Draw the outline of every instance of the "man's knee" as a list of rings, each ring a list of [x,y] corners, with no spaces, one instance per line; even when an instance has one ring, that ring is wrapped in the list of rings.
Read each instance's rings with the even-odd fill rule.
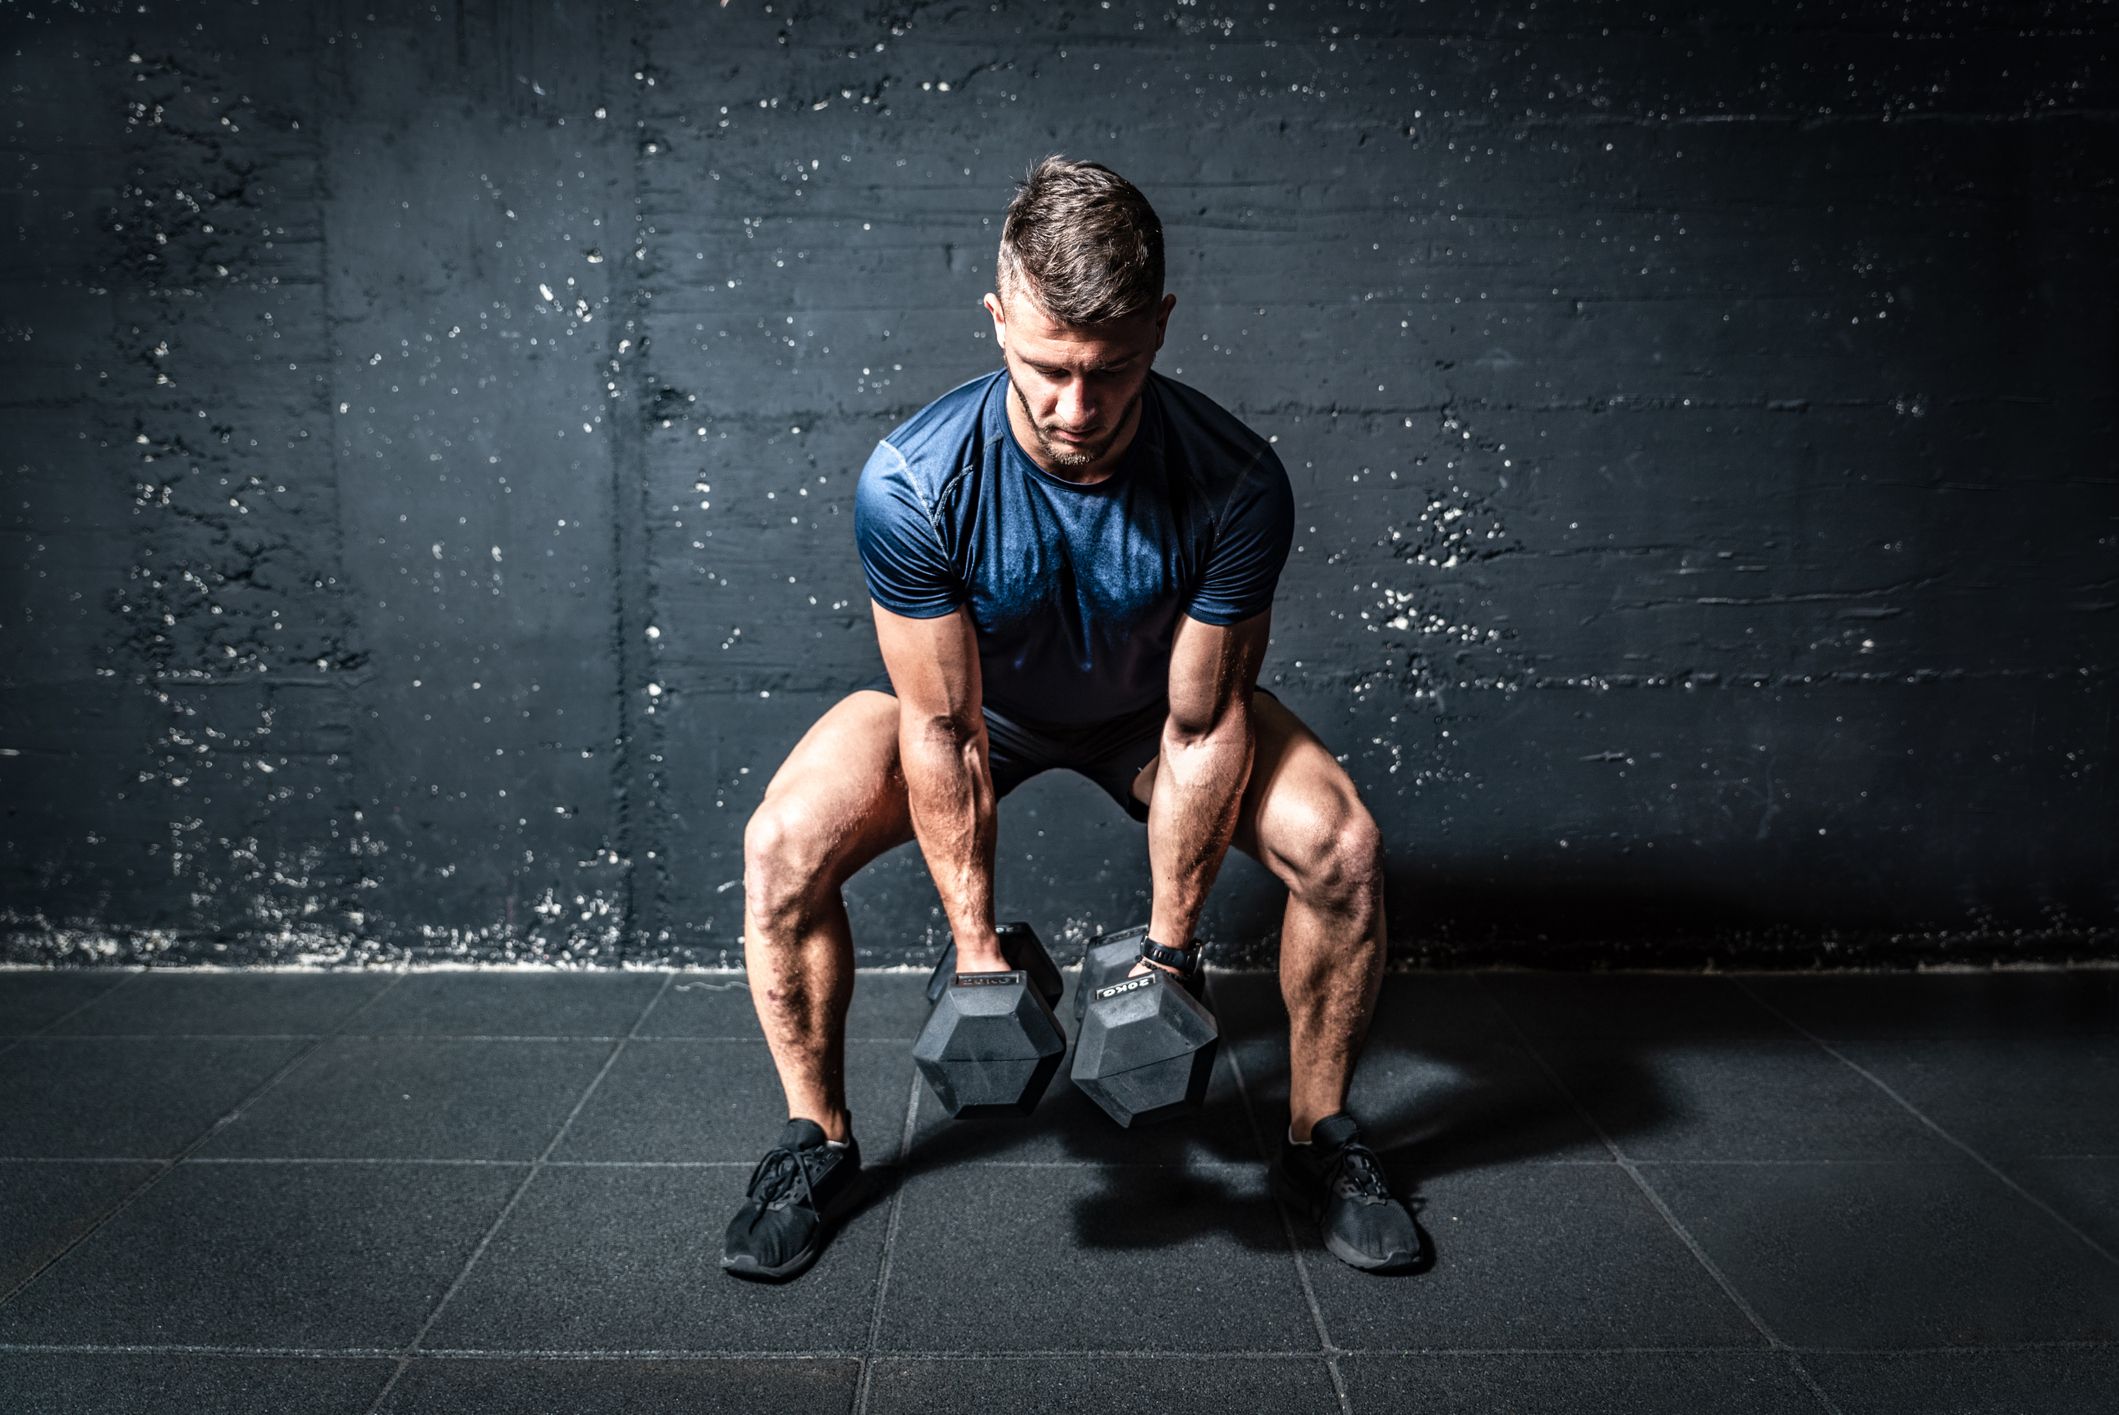
[[[753,812],[745,828],[743,881],[746,911],[763,923],[804,915],[822,890],[832,887],[819,855],[816,833],[802,822],[799,812],[769,801]]]
[[[1308,836],[1306,858],[1299,863],[1294,891],[1313,906],[1339,913],[1359,913],[1375,907],[1382,894],[1384,878],[1384,849],[1380,830],[1359,798],[1348,798],[1319,813]]]

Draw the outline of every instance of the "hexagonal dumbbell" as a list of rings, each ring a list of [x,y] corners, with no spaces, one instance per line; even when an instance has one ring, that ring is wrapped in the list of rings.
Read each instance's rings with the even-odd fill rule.
[[[1195,963],[1191,980],[1183,981],[1157,967],[1129,977],[1147,935],[1145,925],[1092,941],[1085,955],[1076,999],[1079,1024],[1071,1073],[1072,1081],[1123,1127],[1189,1114],[1202,1104],[1218,1048],[1218,1025],[1203,1000],[1203,961]]]
[[[1030,1113],[1059,1068],[1066,1044],[1053,1008],[1063,989],[1059,971],[1027,922],[998,925],[1002,953],[1012,970],[992,973],[958,973],[953,940],[931,973],[926,992],[933,1007],[912,1049],[916,1065],[949,1115],[958,1118]]]

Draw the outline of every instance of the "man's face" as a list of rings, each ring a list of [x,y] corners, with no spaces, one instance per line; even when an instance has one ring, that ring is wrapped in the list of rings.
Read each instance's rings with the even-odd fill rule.
[[[1056,323],[1026,291],[1016,290],[1004,302],[994,293],[985,297],[1019,412],[1030,426],[1040,461],[1071,470],[1089,469],[1101,462],[1128,428],[1176,298],[1167,293],[1156,310],[1091,327]]]

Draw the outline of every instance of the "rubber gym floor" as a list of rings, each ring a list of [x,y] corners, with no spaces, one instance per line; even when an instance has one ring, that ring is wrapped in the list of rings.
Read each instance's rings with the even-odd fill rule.
[[[1269,1196],[1260,1159],[1285,1124],[1285,1018],[1269,975],[1216,975],[1224,1049],[1204,1112],[1163,1129],[1120,1132],[1061,1077],[1025,1121],[943,1122],[908,1058],[924,1007],[917,975],[863,972],[851,1013],[848,1067],[855,1126],[872,1174],[867,1199],[807,1276],[779,1288],[738,1283],[717,1270],[719,1236],[784,1106],[740,976],[665,972],[222,972],[0,971],[0,1407],[11,1412],[305,1412],[1054,1411],[2101,1412],[2119,1408],[2119,971],[1897,974],[1402,973],[1387,978],[1353,1103],[1432,1246],[1424,1271],[1382,1279],[1343,1268]]]

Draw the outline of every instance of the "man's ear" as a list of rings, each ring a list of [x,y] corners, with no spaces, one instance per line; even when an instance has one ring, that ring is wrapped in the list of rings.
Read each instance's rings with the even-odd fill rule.
[[[1005,310],[998,296],[990,292],[982,298],[982,304],[993,320],[996,346],[1005,349]]]

